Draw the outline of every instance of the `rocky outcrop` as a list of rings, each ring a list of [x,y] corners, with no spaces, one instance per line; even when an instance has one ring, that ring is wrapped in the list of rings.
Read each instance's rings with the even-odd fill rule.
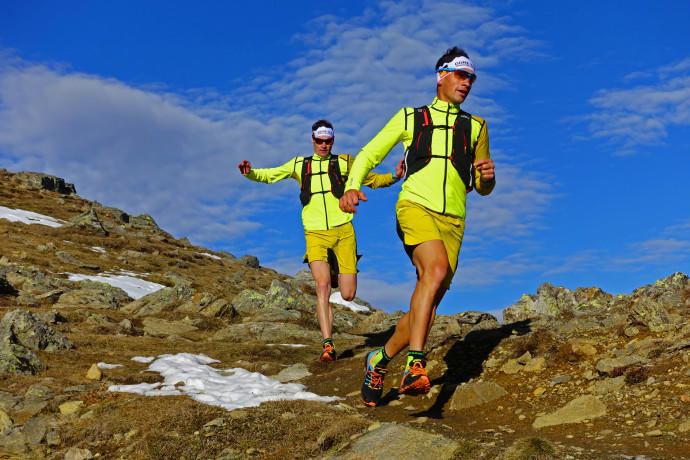
[[[74,184],[68,183],[62,178],[46,174],[34,172],[18,172],[14,176],[28,188],[33,188],[51,191],[66,195],[71,195],[76,194],[76,190]]]

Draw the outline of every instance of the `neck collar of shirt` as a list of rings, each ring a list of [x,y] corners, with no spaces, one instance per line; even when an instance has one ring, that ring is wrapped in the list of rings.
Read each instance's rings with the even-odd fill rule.
[[[315,153],[314,153],[312,157],[313,160],[321,161],[325,161],[329,160],[332,156],[332,154],[328,154],[327,156],[323,157]]]
[[[440,111],[452,113],[458,114],[459,110],[459,105],[455,105],[441,100],[435,97],[432,103],[429,107]]]

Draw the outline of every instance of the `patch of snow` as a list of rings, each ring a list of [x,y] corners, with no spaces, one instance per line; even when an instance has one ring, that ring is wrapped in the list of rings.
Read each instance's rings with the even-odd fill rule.
[[[106,253],[106,250],[104,248],[95,246],[90,248],[92,249],[91,250],[95,252],[104,253]]]
[[[145,357],[137,356],[130,359],[133,361],[143,363],[148,363],[152,362],[155,358],[156,357]]]
[[[121,364],[110,364],[102,362],[98,362],[100,363],[97,363],[98,368],[103,369],[115,369],[113,368],[123,367],[123,365]]]
[[[108,387],[108,391],[136,393],[147,396],[186,395],[201,403],[222,407],[228,410],[246,407],[255,407],[264,402],[282,400],[307,400],[327,402],[343,399],[335,396],[321,396],[305,391],[305,385],[291,383],[285,384],[258,373],[250,372],[240,367],[218,371],[207,364],[220,362],[202,354],[179,353],[175,355],[166,354],[158,357],[146,371],[159,372],[164,379],[163,383],[130,385],[116,385]]]
[[[128,275],[118,275],[103,273],[96,275],[88,275],[67,273],[69,280],[74,281],[89,280],[102,282],[121,289],[125,291],[128,295],[134,299],[138,299],[144,296],[157,291],[165,287],[165,286],[156,283],[150,282]]]
[[[64,221],[40,214],[25,210],[8,208],[0,205],[0,219],[6,219],[12,222],[21,222],[27,224],[36,224],[54,227],[61,227]]]
[[[265,344],[268,346],[282,346],[298,348],[302,347],[306,347],[308,345],[300,344],[287,344],[283,343],[285,344]]]
[[[208,253],[198,253],[198,254],[209,257],[215,259],[221,260],[221,257]]]
[[[332,303],[339,304],[344,306],[355,312],[361,312],[370,311],[370,308],[366,306],[358,304],[352,301],[348,301],[343,299],[341,294],[339,291],[332,294],[328,300]]]

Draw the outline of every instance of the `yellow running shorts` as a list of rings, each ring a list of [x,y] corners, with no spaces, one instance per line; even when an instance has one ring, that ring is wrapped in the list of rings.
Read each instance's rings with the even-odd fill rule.
[[[305,258],[307,262],[312,262],[318,260],[328,262],[327,250],[330,249],[334,252],[338,263],[339,273],[344,274],[357,274],[356,239],[352,222],[347,223],[328,230],[310,231],[305,231],[306,249],[306,253]]]
[[[441,240],[445,246],[451,271],[449,275],[444,281],[443,286],[448,290],[457,267],[458,258],[464,233],[465,224],[463,220],[459,218],[434,212],[423,206],[403,199],[396,204],[397,228],[398,234],[403,242],[406,251],[411,260],[413,251],[416,246],[426,241]]]

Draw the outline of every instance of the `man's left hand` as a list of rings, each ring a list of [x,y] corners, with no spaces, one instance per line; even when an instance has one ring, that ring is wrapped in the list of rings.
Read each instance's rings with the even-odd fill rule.
[[[397,163],[394,176],[393,177],[398,180],[403,178],[405,176],[406,172],[405,163],[405,159],[403,158]]]
[[[494,169],[494,162],[490,159],[480,159],[482,160],[477,160],[474,164],[475,169],[479,171],[481,175],[481,179],[486,182],[493,180],[495,176]]]

